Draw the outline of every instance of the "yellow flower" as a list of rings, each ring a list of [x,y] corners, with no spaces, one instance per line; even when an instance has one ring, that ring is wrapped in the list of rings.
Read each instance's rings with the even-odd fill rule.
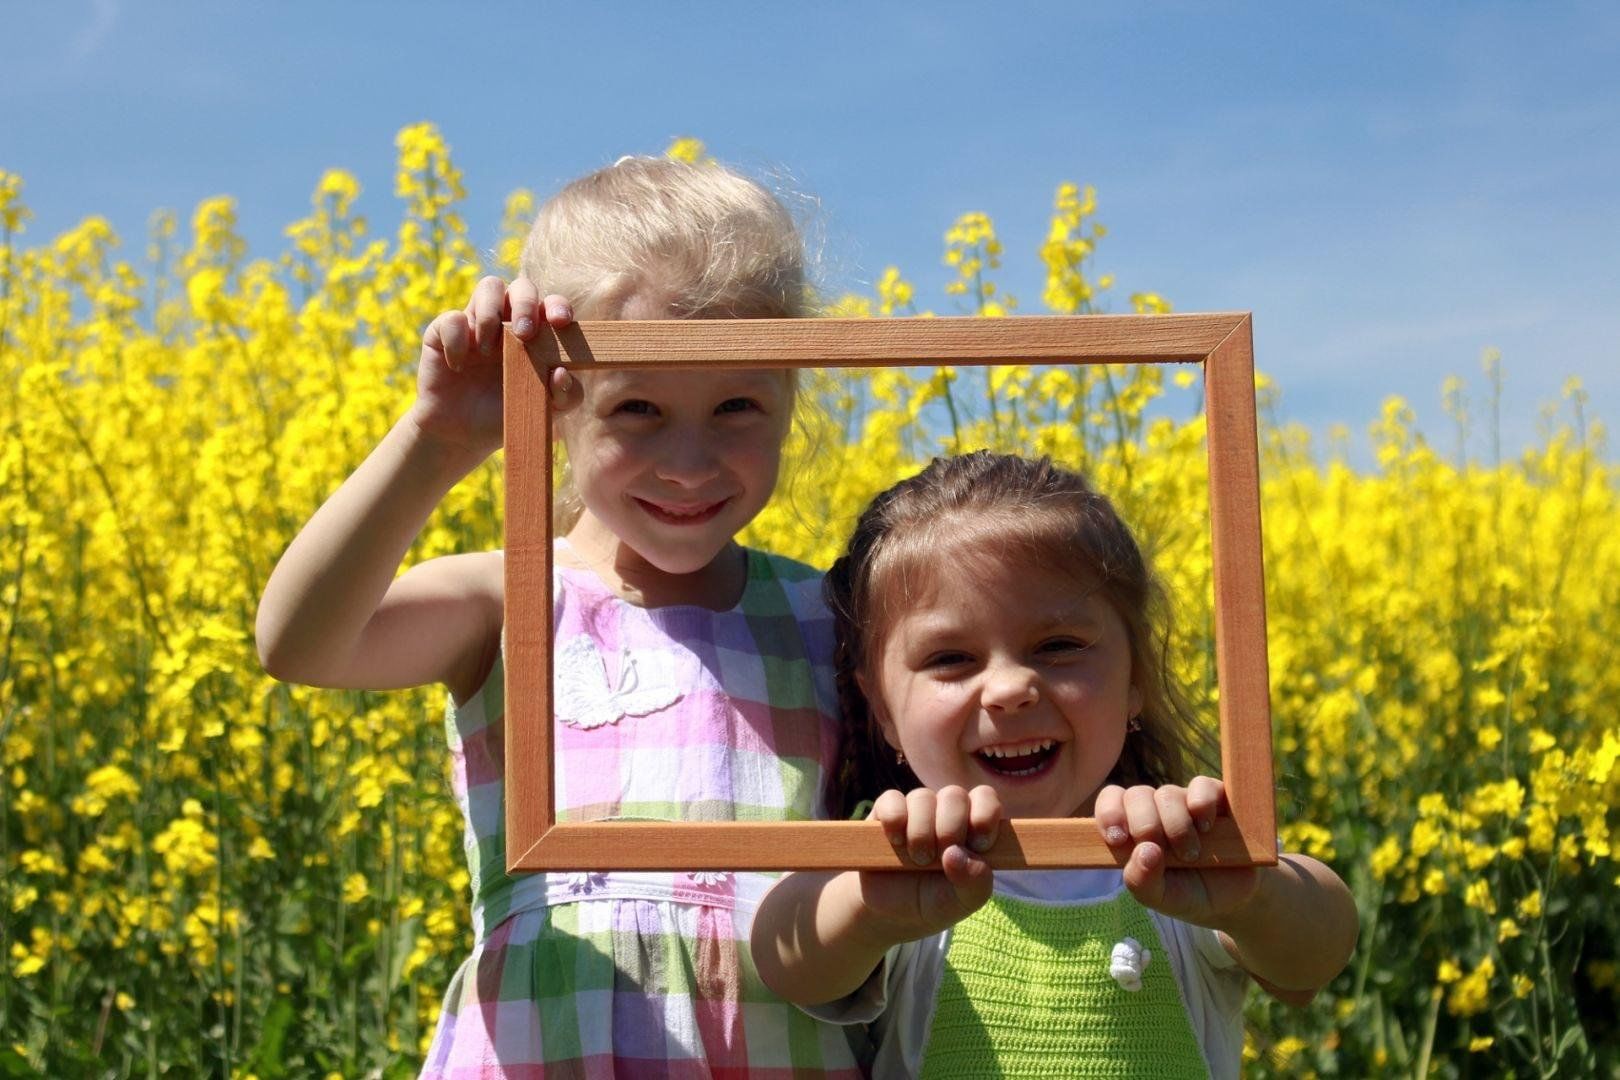
[[[1460,1017],[1472,1016],[1484,1011],[1489,1003],[1489,990],[1495,967],[1490,957],[1484,957],[1473,971],[1456,981],[1447,995],[1447,1007],[1449,1012]]]
[[[705,144],[701,140],[690,137],[678,137],[665,149],[665,156],[671,159],[696,164],[711,160],[707,154]]]
[[[355,904],[369,895],[369,888],[367,880],[364,874],[356,872],[345,879],[342,890],[342,898],[346,904]]]
[[[19,862],[24,872],[36,875],[45,875],[60,876],[66,873],[66,869],[56,857],[46,852],[35,850],[26,850],[19,856]]]
[[[322,175],[317,184],[315,197],[317,201],[331,199],[333,206],[333,212],[338,216],[346,216],[352,203],[360,194],[360,185],[356,177],[347,171],[340,169],[328,169]]]
[[[1302,852],[1307,855],[1326,861],[1334,859],[1336,855],[1331,832],[1317,824],[1305,822],[1285,824],[1281,830],[1285,848]]]
[[[0,168],[0,228],[13,233],[22,231],[26,221],[32,217],[32,212],[20,202],[20,195],[23,185],[21,177]]]
[[[1468,883],[1464,891],[1464,902],[1470,907],[1478,909],[1488,914],[1494,914],[1496,908],[1496,903],[1488,882],[1481,880]]]
[[[1273,1046],[1269,1055],[1273,1067],[1280,1069],[1286,1068],[1293,1059],[1309,1045],[1305,1040],[1296,1036],[1285,1036]]]
[[[215,867],[218,838],[194,817],[187,816],[172,820],[152,841],[152,850],[163,856],[165,866],[171,873],[195,875],[209,871]],[[194,804],[194,800],[187,800],[187,806]]]

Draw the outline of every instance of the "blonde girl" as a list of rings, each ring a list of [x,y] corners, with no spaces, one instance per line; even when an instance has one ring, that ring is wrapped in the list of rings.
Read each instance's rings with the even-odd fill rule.
[[[542,320],[789,317],[806,313],[802,245],[789,213],[762,187],[720,166],[631,158],[569,184],[539,211],[517,281],[482,280],[465,310],[441,313],[423,333],[416,402],[290,544],[265,589],[256,626],[262,662],[276,677],[319,686],[383,689],[442,683],[448,688],[447,731],[472,883],[473,950],[451,984],[422,1075],[429,1077],[859,1075],[846,1032],[806,1016],[761,986],[747,950],[748,922],[769,878],[741,873],[576,873],[512,877],[505,873],[501,550],[431,559],[394,576],[411,543],[445,493],[501,445],[501,327],[532,339]],[[793,377],[780,371],[673,372],[650,368],[553,377],[559,431],[573,475],[561,502],[555,563],[556,801],[559,818],[808,819],[822,814],[821,791],[836,739],[830,624],[811,568],[738,545],[734,537],[771,498],[795,401]]]
[[[789,875],[767,896],[756,921],[752,946],[766,984],[824,1019],[872,1027],[876,1076],[1237,1076],[1241,1049],[1240,1008],[1249,979],[1287,1001],[1304,1001],[1342,969],[1356,938],[1356,912],[1341,879],[1314,859],[1286,853],[1274,869],[1166,869],[1166,851],[1196,860],[1200,835],[1226,810],[1220,781],[1192,774],[1203,744],[1165,665],[1164,601],[1134,539],[1108,502],[1078,475],[1042,460],[982,453],[940,460],[874,499],[826,583],[837,621],[839,673],[849,730],[835,813],[867,797],[892,843],[923,871]],[[1003,817],[1093,816],[1123,869],[992,873],[982,859]]]

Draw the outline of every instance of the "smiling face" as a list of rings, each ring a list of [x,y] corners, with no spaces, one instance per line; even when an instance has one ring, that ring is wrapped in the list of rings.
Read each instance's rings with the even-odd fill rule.
[[[1093,799],[1122,753],[1128,720],[1141,709],[1140,693],[1132,684],[1130,650],[1125,624],[1105,599],[1080,587],[1073,576],[1041,568],[1003,565],[991,558],[937,560],[927,588],[890,621],[870,674],[859,680],[888,742],[903,752],[913,772],[927,787],[993,785],[1008,817],[1063,817],[1090,814]]]
[[[575,485],[586,509],[569,540],[595,554],[610,554],[624,567],[627,556],[669,576],[703,571],[727,548],[735,534],[761,511],[774,490],[792,407],[791,379],[781,371],[665,371],[639,369],[584,374],[582,402],[566,414],[561,428]]]

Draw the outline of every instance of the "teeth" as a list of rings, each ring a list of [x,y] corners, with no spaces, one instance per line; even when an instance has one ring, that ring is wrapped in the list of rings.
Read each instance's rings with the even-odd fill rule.
[[[1048,750],[1055,744],[1053,739],[1044,739],[1033,743],[1020,745],[988,747],[980,751],[985,757],[1000,758],[1017,757]]]

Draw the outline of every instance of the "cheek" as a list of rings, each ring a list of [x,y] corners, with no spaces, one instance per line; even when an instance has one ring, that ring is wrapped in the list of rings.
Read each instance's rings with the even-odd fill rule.
[[[960,736],[963,726],[964,695],[947,686],[909,681],[886,699],[900,731],[910,738],[919,739],[931,744],[954,745]]]
[[[732,444],[728,449],[728,454],[739,468],[759,477],[774,480],[779,471],[782,457],[782,443],[773,432],[764,431]]]
[[[604,431],[599,426],[586,423],[565,434],[563,441],[575,469],[597,474],[614,472],[633,464],[635,456],[634,447],[621,437]]]

